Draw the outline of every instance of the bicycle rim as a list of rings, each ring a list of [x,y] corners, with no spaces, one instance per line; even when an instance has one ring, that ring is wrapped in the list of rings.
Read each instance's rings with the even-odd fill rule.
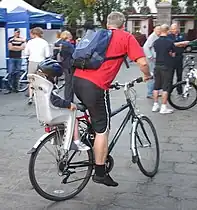
[[[69,199],[75,196],[82,191],[88,182],[92,174],[93,166],[93,154],[92,150],[81,152],[86,154],[87,159],[76,161],[73,162],[74,158],[81,154],[75,151],[70,151],[72,155],[67,159],[71,161],[68,165],[68,169],[70,176],[66,179],[67,175],[59,176],[57,171],[63,171],[63,165],[58,164],[54,157],[54,162],[50,164],[50,166],[45,163],[49,160],[49,155],[44,155],[43,163],[38,166],[38,173],[35,170],[37,166],[37,162],[38,156],[42,151],[43,147],[46,147],[46,143],[52,144],[51,142],[58,138],[57,132],[54,132],[43,141],[37,149],[36,152],[31,155],[29,165],[29,177],[32,184],[34,188],[37,192],[39,194],[43,197],[49,200],[56,201],[61,201]],[[79,172],[85,172],[85,175],[81,177],[78,177],[77,170],[79,167]],[[63,131],[60,131],[60,139],[63,135]],[[75,187],[74,186],[77,181],[81,183]],[[59,187],[54,186],[53,182],[55,179],[55,184]],[[62,183],[63,180],[67,180],[65,184]],[[39,173],[42,175],[39,179],[38,176]],[[85,166],[88,170],[83,171]],[[47,175],[43,175],[46,170]],[[50,171],[54,168],[54,172]],[[42,183],[46,182],[46,184]],[[76,180],[73,179],[76,178]]]
[[[197,101],[197,87],[193,82],[189,82],[189,86],[187,88],[187,82],[185,81],[181,81],[174,85],[173,85],[168,97],[168,101],[171,106],[176,109],[181,110],[186,110],[191,108],[196,105]],[[178,88],[183,90],[183,92],[182,94],[178,94],[177,91]]]
[[[19,79],[17,88],[18,92],[23,92],[27,90],[28,88],[28,81],[25,75],[24,77],[23,75],[25,72],[26,71],[21,71],[20,74],[20,78]]]
[[[148,117],[144,116],[142,116],[137,122],[136,126],[135,135],[135,143],[136,151],[138,158],[138,159],[137,163],[140,170],[145,176],[152,177],[157,173],[159,165],[160,155],[158,139],[157,134],[152,122],[151,121]]]

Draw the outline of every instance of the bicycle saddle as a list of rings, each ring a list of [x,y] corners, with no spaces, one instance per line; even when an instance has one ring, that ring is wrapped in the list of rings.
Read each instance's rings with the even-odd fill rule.
[[[77,103],[76,105],[78,110],[82,112],[85,112],[87,108],[86,107],[85,105],[81,103]]]

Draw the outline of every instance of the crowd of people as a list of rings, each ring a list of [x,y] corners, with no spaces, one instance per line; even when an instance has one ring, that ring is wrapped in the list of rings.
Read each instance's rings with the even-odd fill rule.
[[[171,109],[167,108],[168,93],[173,82],[174,74],[176,71],[177,81],[178,82],[182,80],[183,66],[183,55],[185,46],[190,42],[185,40],[184,35],[180,33],[178,26],[175,22],[170,28],[167,24],[159,25],[155,26],[154,31],[148,38],[143,47],[145,53],[148,61],[151,74],[154,76],[154,79],[148,82],[147,89],[147,98],[154,99],[154,104],[152,110],[154,112],[160,111],[161,114],[168,114],[174,111]],[[158,97],[161,90],[162,100],[161,109],[158,101]],[[181,95],[182,91],[181,87],[178,87],[177,94]]]
[[[118,183],[112,179],[110,175],[106,172],[105,163],[108,152],[108,139],[110,127],[110,114],[111,112],[109,94],[109,87],[119,71],[124,59],[122,55],[126,55],[138,65],[144,76],[144,82],[148,81],[148,91],[147,98],[154,98],[153,112],[160,111],[161,114],[165,114],[172,113],[172,110],[167,108],[167,97],[175,69],[177,73],[177,80],[181,81],[182,71],[183,48],[188,42],[184,42],[184,37],[179,33],[177,24],[172,25],[169,33],[169,26],[165,24],[160,26],[156,26],[153,33],[148,38],[143,49],[131,33],[124,31],[125,16],[119,12],[113,12],[108,15],[107,22],[107,29],[111,31],[110,41],[107,46],[105,56],[111,59],[104,59],[97,68],[86,68],[86,66],[94,66],[95,61],[103,60],[97,51],[93,52],[93,57],[83,60],[83,68],[78,67],[74,68],[71,63],[73,53],[76,49],[72,42],[72,35],[68,30],[61,33],[59,38],[54,45],[53,60],[46,60],[50,56],[49,45],[43,38],[43,30],[40,28],[35,28],[31,30],[31,39],[27,42],[20,37],[20,30],[16,28],[14,36],[9,39],[9,71],[13,73],[20,70],[21,60],[21,51],[25,50],[25,55],[29,57],[28,73],[37,73],[37,66],[39,66],[39,74],[43,76],[54,84],[55,82],[55,77],[59,77],[64,72],[66,84],[65,89],[64,99],[62,99],[52,92],[51,97],[52,104],[62,108],[77,109],[73,102],[73,93],[85,105],[90,115],[92,126],[96,134],[94,143],[95,161],[95,173],[93,177],[94,182],[110,186],[118,186]],[[91,47],[94,45],[94,50],[104,46],[97,46],[98,43],[92,43],[96,35],[90,35],[89,30],[94,30],[94,27],[89,27],[86,32],[88,41],[93,44],[85,45]],[[8,89],[7,93],[11,93],[12,91],[16,91],[15,87],[16,79],[15,75],[11,74],[10,82],[13,83],[13,89]],[[80,143],[78,133],[74,139],[82,150],[89,150],[87,146]],[[31,88],[29,88],[29,98],[28,103],[32,105],[33,97]],[[162,101],[161,110],[158,101],[158,97],[161,90],[162,96]],[[78,132],[76,123],[75,135]],[[181,94],[182,89],[178,90],[178,94]],[[105,37],[101,38],[107,43]]]

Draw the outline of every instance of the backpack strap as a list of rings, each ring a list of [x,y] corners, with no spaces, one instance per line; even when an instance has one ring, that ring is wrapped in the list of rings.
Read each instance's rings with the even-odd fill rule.
[[[127,55],[124,54],[122,55],[110,57],[105,58],[105,61],[110,60],[115,60],[121,58],[125,59],[124,60],[124,62],[127,68],[129,68],[129,65],[127,59]]]
[[[115,60],[121,58],[125,59],[124,60],[124,62],[127,68],[129,68],[129,65],[127,59],[127,55],[123,54],[122,55],[107,57],[103,60],[105,61],[110,60]],[[110,37],[110,43],[113,35],[113,30],[117,30],[115,29],[111,28],[113,29],[107,29],[112,31],[111,39]],[[108,45],[107,49],[108,49],[109,45]],[[105,51],[107,52],[107,50]]]

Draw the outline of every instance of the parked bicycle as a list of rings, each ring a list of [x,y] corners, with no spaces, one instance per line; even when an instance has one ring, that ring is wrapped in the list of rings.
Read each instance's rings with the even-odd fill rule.
[[[61,201],[73,198],[75,196],[82,191],[87,184],[92,174],[94,167],[94,156],[93,149],[95,134],[92,127],[88,113],[85,106],[82,104],[78,104],[78,108],[83,114],[83,116],[78,117],[81,140],[91,148],[90,150],[82,152],[76,150],[71,146],[70,150],[65,150],[65,143],[64,139],[66,130],[64,124],[60,125],[52,126],[45,125],[45,130],[47,133],[42,136],[28,153],[31,154],[29,165],[29,178],[35,190],[44,198],[54,201]],[[111,113],[111,117],[116,115],[127,109],[129,110],[109,145],[108,150],[108,154],[106,162],[107,173],[111,171],[114,165],[114,161],[111,155],[110,155],[114,147],[126,126],[129,122],[130,128],[130,147],[132,159],[132,162],[137,164],[141,172],[148,177],[154,177],[158,170],[160,155],[158,138],[155,127],[151,121],[147,116],[140,114],[136,107],[135,102],[133,99],[133,93],[136,98],[135,92],[133,88],[135,84],[144,81],[141,77],[124,84],[117,83],[111,85],[112,89],[117,90],[124,88],[126,103]],[[84,175],[80,176],[81,172]],[[151,157],[154,159],[151,161]]]
[[[170,105],[174,108],[180,110],[186,110],[191,108],[196,105],[197,101],[197,87],[196,83],[197,79],[197,70],[195,67],[194,56],[190,57],[192,60],[193,61],[189,64],[188,65],[188,70],[183,80],[183,81],[177,83],[173,85],[169,94],[168,100]],[[182,90],[182,94],[178,94],[177,91],[177,89],[181,89]]]
[[[27,78],[28,70],[27,71],[28,63],[28,58],[24,57],[25,58],[22,58],[23,63],[22,61],[21,69],[18,76],[19,79],[18,80],[16,90],[19,92],[23,92],[27,90],[28,88],[28,82]],[[3,71],[5,76],[2,78],[3,86],[7,85],[11,88],[9,89],[13,89],[12,84],[10,84],[8,79],[10,75],[10,73],[7,73],[7,69],[5,68],[0,68],[0,70],[2,73]]]
[[[191,66],[194,66],[195,64],[195,60],[194,62],[195,56],[190,54],[188,55],[186,55],[184,61],[183,65],[183,69],[187,68]]]

